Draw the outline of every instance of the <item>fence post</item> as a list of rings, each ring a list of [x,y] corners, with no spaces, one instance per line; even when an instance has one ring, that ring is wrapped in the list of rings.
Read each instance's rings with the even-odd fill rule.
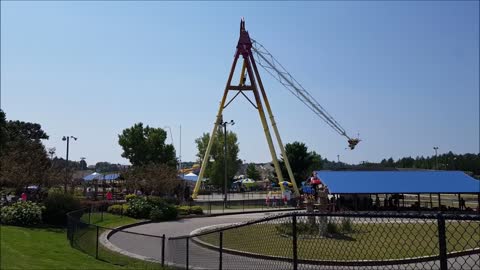
[[[447,264],[447,252],[446,241],[445,224],[445,220],[444,216],[440,213],[437,215],[438,227],[439,247],[440,270],[446,270],[448,269]]]
[[[91,224],[91,214],[93,206],[91,204],[89,211],[89,217],[88,224]]]
[[[96,226],[96,253],[95,258],[98,259],[99,243],[99,228],[100,227]]]
[[[189,268],[189,239],[187,236],[186,241],[186,270],[190,269]]]
[[[163,268],[164,265],[165,249],[165,234],[163,234],[162,237],[162,245],[161,260],[161,264]]]
[[[104,206],[102,206],[101,211],[101,220],[103,223],[104,210]]]
[[[219,236],[219,249],[220,247],[219,252],[219,270],[222,270],[223,268],[222,264],[223,248],[223,231],[220,231]]]
[[[292,218],[292,236],[293,260],[293,270],[297,270],[298,266],[297,243],[297,218],[296,213],[293,213]]]
[[[244,213],[245,210],[245,200],[242,200],[242,207]]]

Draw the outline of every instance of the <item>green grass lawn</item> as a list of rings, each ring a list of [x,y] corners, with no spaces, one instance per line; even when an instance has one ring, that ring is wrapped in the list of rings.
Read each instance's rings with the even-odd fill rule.
[[[11,226],[1,226],[1,269],[123,269],[122,267],[113,265],[112,264],[96,260],[92,257],[78,250],[71,248],[66,237],[66,229],[38,228],[27,228]]]
[[[148,263],[115,253],[100,246],[100,260],[96,260],[93,256],[90,256],[77,249],[71,248],[68,240],[66,236],[66,229],[50,228],[27,228],[12,226],[1,226],[1,269],[113,269],[163,269],[159,264]],[[133,223],[139,221],[128,217],[122,217],[109,214],[104,214],[102,222],[98,222],[97,225],[108,227],[115,227]],[[95,244],[96,230],[85,230],[83,236],[77,235],[77,240],[89,247],[95,248]],[[95,254],[94,250],[90,250],[89,254]]]
[[[375,260],[394,259],[432,255],[438,254],[438,234],[436,223],[420,222],[422,223],[397,223],[353,224],[354,232],[336,235],[335,237],[320,237],[316,235],[308,235],[308,237],[298,237],[298,259],[338,260]],[[254,253],[286,257],[292,257],[292,239],[281,235],[276,228],[277,224],[258,224],[225,231],[224,236],[224,247]],[[480,224],[471,222],[447,222],[446,231],[448,252],[480,247]],[[201,240],[218,246],[219,233],[200,236]]]

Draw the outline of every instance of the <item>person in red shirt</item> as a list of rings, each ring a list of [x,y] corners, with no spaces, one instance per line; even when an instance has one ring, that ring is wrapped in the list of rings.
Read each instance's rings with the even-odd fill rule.
[[[107,200],[112,200],[112,196],[113,198],[112,193],[111,191],[110,191],[108,191],[106,195]]]
[[[21,199],[22,201],[26,201],[27,199],[27,195],[24,191],[21,195]]]

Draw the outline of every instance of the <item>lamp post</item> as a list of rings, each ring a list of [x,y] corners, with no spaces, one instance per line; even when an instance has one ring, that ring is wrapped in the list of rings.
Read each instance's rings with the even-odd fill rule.
[[[69,139],[71,138],[75,140],[77,140],[77,137],[71,136],[63,136],[62,140],[67,142],[66,155],[66,176],[64,186],[64,193],[67,193],[68,176],[68,170],[69,152]]]
[[[235,123],[232,119],[230,122],[223,122],[223,119],[221,125],[223,126],[224,130],[224,167],[225,171],[224,180],[224,206],[226,209],[227,205],[227,183],[228,179],[227,172],[227,125],[229,125],[229,124],[233,126]]]
[[[440,148],[436,146],[433,147],[433,148],[435,151],[435,158],[436,170],[438,170],[438,159],[437,150]]]

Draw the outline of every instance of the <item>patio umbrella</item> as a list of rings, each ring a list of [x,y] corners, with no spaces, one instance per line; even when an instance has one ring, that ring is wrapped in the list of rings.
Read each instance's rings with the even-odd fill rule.
[[[291,182],[285,181],[280,182],[280,184],[284,186],[286,185],[290,187],[290,186],[294,186],[293,185]]]
[[[243,185],[249,187],[247,186],[251,186],[255,184],[255,181],[252,179],[247,179],[249,178],[241,180],[241,182]]]

